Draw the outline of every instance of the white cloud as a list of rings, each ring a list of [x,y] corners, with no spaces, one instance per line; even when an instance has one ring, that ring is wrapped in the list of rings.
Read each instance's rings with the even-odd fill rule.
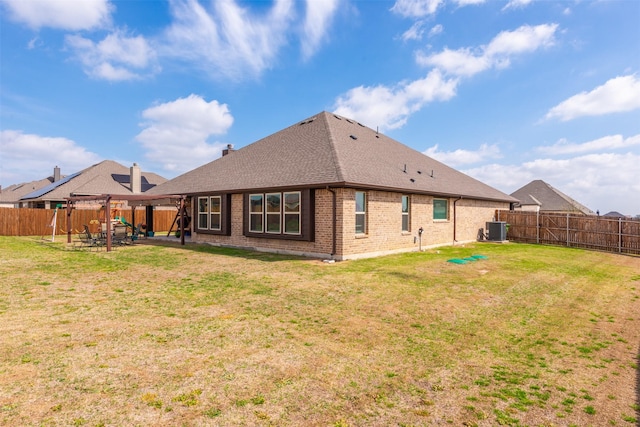
[[[471,5],[476,5],[481,4],[486,2],[486,0],[455,0],[455,3],[460,7]]]
[[[487,144],[482,144],[478,150],[473,151],[471,150],[457,149],[453,151],[439,151],[439,147],[437,144],[434,146],[429,148],[422,153],[452,167],[484,162],[490,159],[494,159],[502,157],[499,147],[495,144],[491,145]]]
[[[431,28],[428,35],[430,37],[440,34],[444,31],[444,27],[440,24],[438,24]]]
[[[548,119],[558,118],[562,121],[568,121],[577,118],[587,116],[596,116],[614,113],[627,112],[640,108],[640,79],[635,75],[627,75],[614,78],[609,80],[604,84],[595,88],[589,92],[582,92],[569,98],[549,110],[545,117]]]
[[[225,144],[219,142],[209,143],[208,139],[214,135],[222,135],[226,133],[233,123],[233,118],[226,104],[220,104],[215,100],[208,102],[201,97],[193,94],[189,96],[154,106],[143,111],[142,115],[147,121],[142,124],[144,130],[135,137],[142,144],[146,151],[146,157],[167,171],[181,173],[199,166],[220,156],[221,151]]]
[[[337,7],[340,0],[306,0],[306,12],[303,31],[304,36],[302,42],[302,52],[304,57],[308,58],[314,55],[321,41],[326,35]]]
[[[252,15],[248,9],[240,7],[234,0],[224,0],[210,3],[212,10],[207,10],[196,0],[170,0],[170,7],[174,20],[166,33],[166,41],[163,54],[196,64],[213,75],[239,80],[248,75],[254,77],[272,65],[280,48],[286,43],[286,34],[294,15],[293,0],[277,0],[265,15]],[[329,20],[326,14],[323,19],[313,22],[314,30],[309,27],[308,42],[318,42],[321,38],[320,27]],[[311,44],[306,44],[307,53],[311,50]]]
[[[490,164],[462,171],[467,174],[509,194],[534,179],[542,179],[594,211],[599,210],[602,214],[614,210],[630,215],[640,214],[640,198],[635,196],[640,193],[640,183],[637,170],[640,163],[640,154],[630,152],[626,153],[609,153],[591,154],[565,159],[542,158],[518,165],[510,165]]]
[[[23,23],[34,29],[45,27],[73,31],[94,29],[107,27],[111,21],[111,13],[114,8],[108,0],[88,0],[76,1],[54,0],[1,0],[2,4],[9,10],[10,17],[15,21]]]
[[[397,0],[393,7],[392,6],[391,11],[404,17],[419,18],[426,16],[435,14],[438,8],[443,2],[443,0]]]
[[[580,144],[568,142],[566,139],[561,139],[556,144],[549,146],[540,146],[536,150],[549,155],[573,154],[625,148],[636,146],[640,146],[640,134],[639,134],[626,138],[621,135],[612,135],[603,137],[595,140]]]
[[[456,95],[457,79],[445,79],[438,70],[433,70],[424,78],[409,83],[403,82],[394,87],[389,87],[382,85],[371,87],[360,86],[352,89],[337,99],[334,109],[335,113],[356,119],[372,128],[378,127],[382,130],[398,128],[404,125],[411,114],[416,112],[426,104],[438,100],[445,101]]]
[[[59,166],[64,174],[74,173],[102,160],[98,155],[87,150],[70,139],[59,137],[48,137],[32,134],[26,134],[18,130],[2,130],[0,134],[0,157],[2,161],[0,172],[2,181],[13,184],[42,179],[52,174],[54,166]]]
[[[65,39],[67,46],[74,51],[77,57],[84,67],[87,74],[95,78],[115,81],[130,80],[140,78],[145,74],[153,74],[158,71],[155,52],[143,36],[129,36],[120,30],[110,34],[102,41],[95,43],[91,40],[78,35],[68,35]]]
[[[510,0],[504,7],[502,10],[514,9],[523,8],[528,5],[533,1],[531,0]]]
[[[403,41],[414,40],[421,40],[424,32],[424,22],[420,20],[414,23],[409,29],[402,34],[401,38]]]
[[[470,76],[492,68],[504,68],[509,66],[511,57],[515,55],[530,52],[553,45],[554,37],[558,24],[543,24],[536,26],[523,26],[513,31],[504,31],[500,33],[487,45],[476,49],[464,48],[453,50],[446,48],[440,53],[428,55],[419,51],[416,56],[416,62],[421,65],[437,67],[451,74],[461,76]]]

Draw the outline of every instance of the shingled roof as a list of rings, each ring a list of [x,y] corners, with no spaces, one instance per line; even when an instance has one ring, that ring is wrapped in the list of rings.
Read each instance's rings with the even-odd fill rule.
[[[23,196],[20,201],[47,200],[61,200],[72,195],[84,195],[107,194],[118,195],[131,194],[130,169],[114,161],[105,160],[76,173],[67,176],[62,179]],[[166,181],[166,179],[154,173],[146,172],[141,172],[142,190],[143,192],[157,185]]]
[[[43,179],[34,181],[17,184],[14,184],[0,190],[0,204],[17,204],[22,197],[49,185],[54,181],[54,177],[48,177]]]
[[[595,215],[595,212],[591,210],[542,180],[534,180],[512,193],[511,195],[520,201],[520,205],[536,205],[540,206],[540,211],[557,212],[574,212],[589,215]]]
[[[197,194],[211,192],[239,192],[285,188],[308,187],[345,186],[437,195],[512,202],[516,201],[512,197],[474,179],[351,119],[326,112],[322,112],[171,180],[150,190],[149,194]]]

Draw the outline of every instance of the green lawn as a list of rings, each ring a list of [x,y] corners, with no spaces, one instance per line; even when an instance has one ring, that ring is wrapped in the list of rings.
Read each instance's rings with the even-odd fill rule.
[[[640,258],[563,248],[515,244],[480,244],[333,264],[307,259],[194,245],[145,244],[99,252],[65,250],[64,243],[46,243],[34,238],[0,238],[0,425],[173,426],[221,425],[226,426],[428,426],[435,425],[476,426],[636,426],[640,417],[639,377],[640,327]],[[487,258],[456,265],[446,260],[484,254]]]

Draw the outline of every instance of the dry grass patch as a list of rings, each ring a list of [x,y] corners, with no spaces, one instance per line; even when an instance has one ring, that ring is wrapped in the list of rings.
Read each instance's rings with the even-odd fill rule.
[[[132,246],[110,252],[66,252],[61,245],[41,245],[30,239],[0,237],[0,332],[3,338],[0,356],[0,425],[302,425],[343,426],[398,425],[535,426],[603,425],[632,426],[637,424],[640,329],[640,258],[558,248],[521,245],[477,245],[332,264],[311,260],[203,246]],[[446,260],[480,253],[489,258],[459,266]]]

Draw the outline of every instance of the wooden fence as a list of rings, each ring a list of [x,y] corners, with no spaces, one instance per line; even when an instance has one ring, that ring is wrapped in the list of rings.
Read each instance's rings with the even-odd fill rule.
[[[5,236],[52,236],[53,232],[52,224],[54,210],[44,209],[16,208],[0,208],[0,235]],[[88,225],[92,232],[98,232],[100,228],[98,210],[82,209],[73,209],[71,217],[72,231],[73,235],[82,230],[84,225]],[[153,228],[155,232],[163,231],[166,233],[171,227],[176,215],[177,210],[153,210]],[[63,235],[67,234],[67,215],[66,208],[57,209],[55,235]],[[146,223],[146,212],[144,207],[135,210],[135,225],[139,223]],[[125,218],[127,222],[132,223],[132,214],[131,209],[124,209],[119,215]]]
[[[516,242],[558,245],[629,254],[640,255],[640,220],[579,215],[499,210],[496,214],[497,221],[505,221],[508,225],[507,239]]]

